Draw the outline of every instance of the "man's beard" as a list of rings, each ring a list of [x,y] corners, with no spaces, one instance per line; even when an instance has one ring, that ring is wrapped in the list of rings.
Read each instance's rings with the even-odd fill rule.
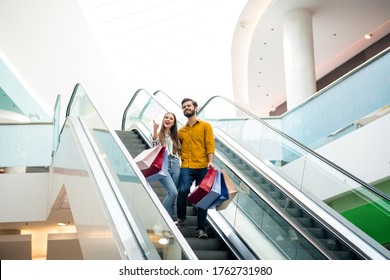
[[[195,110],[190,110],[192,111],[186,112],[184,113],[185,117],[189,118],[195,115]]]

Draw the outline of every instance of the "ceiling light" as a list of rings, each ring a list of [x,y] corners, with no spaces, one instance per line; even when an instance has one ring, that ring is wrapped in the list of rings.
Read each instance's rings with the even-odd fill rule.
[[[56,224],[59,226],[65,226],[66,224],[67,223],[60,222]]]
[[[364,38],[368,40],[372,38],[372,34],[368,34],[364,35]]]
[[[166,238],[161,238],[158,240],[159,244],[164,245],[168,244],[169,242],[170,241]]]

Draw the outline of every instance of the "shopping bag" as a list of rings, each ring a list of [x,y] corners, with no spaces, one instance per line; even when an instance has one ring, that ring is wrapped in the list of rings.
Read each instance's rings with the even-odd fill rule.
[[[162,178],[167,176],[168,174],[168,164],[169,166],[168,152],[169,151],[165,150],[163,159],[162,168],[157,172],[145,178],[149,182],[156,181]]]
[[[220,195],[208,208],[210,209],[215,208],[219,206],[225,201],[229,199],[229,196],[228,191],[224,177],[222,174],[222,171],[220,171],[221,175],[220,176]]]
[[[225,182],[228,193],[228,196],[229,198],[221,203],[220,205],[216,206],[216,209],[217,211],[222,210],[227,208],[230,203],[234,198],[238,191],[237,192],[237,188],[231,179],[228,175],[225,170],[222,169],[221,171]]]
[[[159,172],[162,168],[163,163],[164,159],[164,155],[166,150],[167,149],[163,146],[162,145],[159,151],[159,152],[150,166],[151,167],[149,167],[145,169],[141,169],[141,171],[145,177],[145,178],[150,176],[154,174]]]
[[[198,207],[204,209],[208,209],[221,195],[221,171],[218,171],[212,187],[208,193],[195,205]]]
[[[155,159],[159,153],[163,146],[160,145],[143,151],[138,155],[134,158],[138,167],[142,170],[150,168],[150,167],[153,163]]]
[[[211,189],[215,179],[218,172],[219,171],[212,168],[209,168],[205,176],[199,185],[195,187],[193,191],[187,196],[188,201],[194,204],[197,204],[210,190]]]

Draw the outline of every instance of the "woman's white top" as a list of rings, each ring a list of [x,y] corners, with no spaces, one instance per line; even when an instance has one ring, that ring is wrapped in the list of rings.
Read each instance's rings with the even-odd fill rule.
[[[180,157],[178,153],[174,154],[173,150],[174,146],[173,147],[173,142],[170,136],[170,133],[167,133],[169,134],[165,136],[165,143],[166,150],[168,150],[169,155],[171,155],[175,157],[180,160]],[[154,147],[159,145],[163,145],[162,144],[160,140],[158,136],[156,140],[153,140],[153,136],[151,137],[152,141],[152,146]]]

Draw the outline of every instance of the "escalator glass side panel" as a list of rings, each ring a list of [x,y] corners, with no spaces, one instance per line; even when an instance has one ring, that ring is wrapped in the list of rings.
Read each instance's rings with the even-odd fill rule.
[[[129,222],[134,233],[137,239],[144,251],[145,258],[155,259],[155,250],[161,259],[178,260],[187,258],[170,226],[166,222],[168,215],[163,210],[162,206],[156,204],[154,194],[149,188],[145,180],[136,166],[134,160],[128,157],[119,144],[113,133],[107,127],[90,99],[82,87],[78,86],[75,90],[74,95],[73,102],[70,107],[70,116],[79,116],[87,126],[97,146],[99,152],[116,183],[117,189],[114,190],[118,199],[122,204],[123,212],[130,213]],[[142,112],[143,108],[135,107],[129,113],[142,115],[143,113],[147,116],[150,112]],[[143,99],[144,105],[149,100]],[[152,106],[149,110],[154,111]],[[152,114],[150,121],[154,118]],[[148,239],[144,239],[146,235]]]
[[[149,93],[143,90],[137,92],[135,97],[131,100],[131,104],[129,104],[127,109],[124,114],[122,126],[125,130],[131,130],[130,126],[135,123],[141,123],[147,128],[153,127],[153,120],[161,120],[167,111],[161,104],[151,97]],[[180,113],[176,110],[172,111],[176,116],[178,122],[181,126],[183,123],[183,117],[181,111]]]
[[[247,192],[251,193],[251,197],[258,197],[248,186],[244,187],[245,184],[236,176],[238,180],[238,185],[247,191],[243,193],[239,192],[234,201],[226,210],[220,212],[228,222],[245,240],[253,251],[261,258],[267,258],[276,259],[280,257],[276,254],[268,255],[264,255],[265,248],[270,248],[266,251],[274,252],[271,247],[277,247],[279,251],[284,258],[299,259],[324,259],[326,257],[300,234],[290,226],[288,226],[288,222],[284,221],[284,225],[279,227],[280,236],[271,235],[267,226],[258,221],[257,216],[253,217],[244,211],[248,207],[238,207],[235,203],[242,197],[241,202],[247,197]],[[269,148],[275,142],[283,143],[284,138],[272,132],[268,127],[264,127],[264,135],[269,134],[264,140],[261,146],[255,140],[262,135],[262,131],[254,127],[257,121],[247,118],[241,117],[239,118],[234,118],[232,123],[230,118],[227,122],[210,120],[215,125],[213,129],[217,130],[221,127],[224,131],[228,131],[229,136],[233,135],[233,137],[241,140],[242,145],[248,143],[252,153],[261,154],[267,153],[267,156],[272,159],[274,150]],[[162,92],[158,92],[158,101],[169,107],[170,110],[175,107],[180,109],[179,105],[167,97],[161,98],[165,96]],[[301,156],[306,153],[301,149],[292,149],[288,146],[289,142],[286,142],[286,153],[290,157],[296,158]],[[248,173],[242,176],[252,178],[256,178],[257,172],[245,167],[242,169]],[[239,164],[240,158],[229,155],[229,160],[232,160],[232,164]],[[235,109],[225,111],[224,113],[230,116],[235,116]],[[359,257],[353,254],[348,253],[344,258],[354,259]],[[249,135],[250,138],[241,139],[243,133]],[[279,160],[275,165],[282,165],[283,161]],[[298,244],[296,247],[290,245],[294,242]],[[262,208],[259,205],[253,204],[257,208]],[[272,212],[272,208],[268,206],[269,212]],[[248,131],[243,132],[242,127]],[[299,177],[294,180],[301,181]],[[292,174],[297,178],[297,173]],[[280,157],[280,151],[276,155]],[[272,220],[273,216],[268,214]],[[273,225],[279,224],[276,221]],[[216,107],[214,112],[218,112]],[[246,124],[240,126],[236,124]],[[295,251],[290,249],[295,247]],[[219,142],[216,147],[219,148]],[[276,226],[270,228],[276,229]],[[251,243],[254,239],[257,241]],[[337,255],[332,258],[338,258]],[[254,138],[252,134],[256,134]],[[277,220],[284,220],[280,218]],[[249,228],[253,229],[251,232]],[[272,138],[273,135],[277,136]]]
[[[200,111],[199,117],[211,123],[216,131],[222,131],[227,137],[229,143],[239,143],[240,149],[244,148],[292,184],[300,192],[309,194],[311,189],[305,191],[303,183],[306,179],[306,161],[310,154],[307,150],[276,131],[266,124],[232,104],[219,97],[212,97]],[[244,206],[237,204],[237,201],[243,201],[251,195],[256,198],[260,188],[268,185],[275,190],[279,189],[266,181],[261,182],[256,180],[264,180],[258,177],[258,171],[252,170],[245,165],[237,168],[245,173],[237,177],[237,185],[248,193],[241,194],[241,190],[226,210],[220,212],[236,231],[245,236],[245,230],[240,229],[240,224],[250,224],[270,242],[274,246],[278,247],[278,241],[285,240],[285,237],[295,240],[302,240],[294,251],[280,247],[280,251],[286,258],[306,258],[323,259],[324,249],[328,252],[328,258],[343,259],[359,259],[363,257],[356,253],[342,242],[327,229],[311,217],[305,217],[306,212],[301,209],[290,200],[282,197],[275,197],[283,194],[280,190],[267,192],[263,190],[259,191],[264,193],[275,203],[284,203],[286,207],[279,207],[289,219],[301,225],[307,223],[307,232],[294,230],[292,226],[284,229],[284,237],[276,235],[275,241],[266,236],[275,237],[259,219],[262,215],[251,216]],[[316,249],[322,248],[319,257],[316,252],[309,257],[307,253],[312,250],[303,251],[299,249],[313,246],[313,235]],[[343,219],[340,213],[335,212],[324,202],[318,199],[312,198],[325,209],[334,214],[338,218]],[[162,103],[167,103],[170,111],[175,107],[180,109],[179,105],[166,97]],[[241,162],[245,164],[245,160],[229,155],[229,159],[234,165]],[[150,135],[151,122],[145,123],[142,115],[138,115],[138,122],[143,122]],[[245,183],[240,178],[251,181],[250,186],[245,187]],[[160,103],[161,116],[167,111]],[[244,241],[249,243],[252,239],[249,237]],[[342,185],[341,192],[345,191],[346,187]],[[253,244],[249,244],[249,248],[256,248]],[[274,225],[279,223],[275,221],[269,224]],[[161,98],[152,102],[159,103]],[[221,143],[216,143],[218,149]],[[219,151],[222,155],[225,151]],[[258,198],[252,201],[258,202]],[[273,205],[270,209],[276,209]],[[218,140],[219,133],[215,139]],[[267,215],[273,218],[272,214]],[[130,127],[130,123],[125,127]],[[184,125],[180,122],[179,126]],[[300,237],[305,234],[304,238]]]
[[[382,198],[352,179],[343,175],[331,168],[314,156],[307,154],[305,162],[305,171],[306,175],[302,183],[302,191],[313,200],[320,201],[322,205],[326,205],[371,237],[384,246],[390,243],[390,236],[384,233],[390,232],[390,202]]]
[[[310,242],[299,232],[292,227],[290,223],[277,212],[255,192],[251,189],[257,186],[262,192],[271,196],[275,196],[275,201],[284,205],[287,214],[293,217],[302,217],[303,213],[298,213],[299,210],[290,206],[288,200],[283,200],[271,184],[264,179],[258,176],[254,171],[247,168],[248,172],[245,177],[250,178],[252,184],[251,188],[238,176],[231,171],[230,168],[217,158],[215,158],[215,166],[219,169],[224,169],[238,188],[238,193],[226,209],[219,211],[220,213],[258,256],[266,258],[264,255],[264,249],[271,244],[278,249],[285,258],[297,260],[324,259],[328,258]],[[345,256],[340,256],[336,250],[335,252],[328,248],[324,248],[336,259],[340,258],[353,259],[360,259],[360,257],[346,250]],[[334,242],[328,235],[326,237],[327,242]]]
[[[168,98],[161,101],[151,100],[147,97],[148,95],[146,92],[138,91],[128,105],[127,113],[125,110],[122,126],[127,130],[131,130],[134,127],[145,127],[144,135],[150,135],[153,122],[153,119],[161,119],[168,110],[163,106],[168,106],[170,111],[175,113],[178,123],[178,128],[182,127],[184,122],[181,109],[178,105]],[[237,219],[237,215],[241,213],[234,211],[238,208],[232,203],[225,212],[225,219],[232,225],[234,225],[234,221]],[[241,222],[240,226],[243,232],[248,232],[248,223],[253,229],[252,223],[249,221],[240,220]],[[282,254],[275,254],[271,255],[269,254],[266,258],[275,259],[286,259]],[[257,247],[264,248],[259,245],[259,239],[254,240],[253,248]],[[147,100],[143,107],[136,104],[141,104]],[[136,109],[132,109],[133,105],[131,104],[135,104]],[[269,243],[269,240],[264,240],[264,243]],[[258,234],[258,230],[256,229],[254,234]],[[178,110],[174,111],[176,107]]]
[[[227,141],[237,143],[243,148],[271,168],[288,181],[297,189],[308,196],[326,211],[342,222],[368,242],[375,246],[375,242],[371,242],[371,238],[383,245],[390,240],[383,240],[383,236],[376,232],[389,232],[390,212],[389,203],[368,188],[365,187],[351,175],[336,168],[308,149],[303,148],[291,139],[227,100],[220,97],[215,97],[210,99],[200,112],[199,117],[212,123],[213,127],[229,137]],[[363,228],[361,223],[356,223],[356,219],[346,220],[342,217],[348,218],[351,212],[336,212],[340,208],[335,208],[329,202],[346,195],[364,200],[365,205],[372,205],[372,207],[360,208],[360,211],[368,211],[363,216],[372,216],[376,220],[385,222],[381,224],[373,225],[370,229],[368,222]],[[298,122],[295,127],[301,127]],[[361,234],[357,227],[364,233]]]
[[[52,173],[52,193],[57,193],[59,189],[65,186],[67,198],[71,207],[72,214],[77,230],[77,234],[84,260],[115,260],[126,259],[121,253],[125,251],[123,243],[115,240],[119,235],[117,229],[109,226],[112,222],[111,217],[106,214],[104,203],[99,203],[99,185],[102,183],[96,181],[96,174],[92,174],[92,168],[85,155],[82,151],[82,146],[79,140],[79,135],[75,136],[71,121],[67,120],[63,127],[61,135],[61,140],[53,160],[51,169]]]

